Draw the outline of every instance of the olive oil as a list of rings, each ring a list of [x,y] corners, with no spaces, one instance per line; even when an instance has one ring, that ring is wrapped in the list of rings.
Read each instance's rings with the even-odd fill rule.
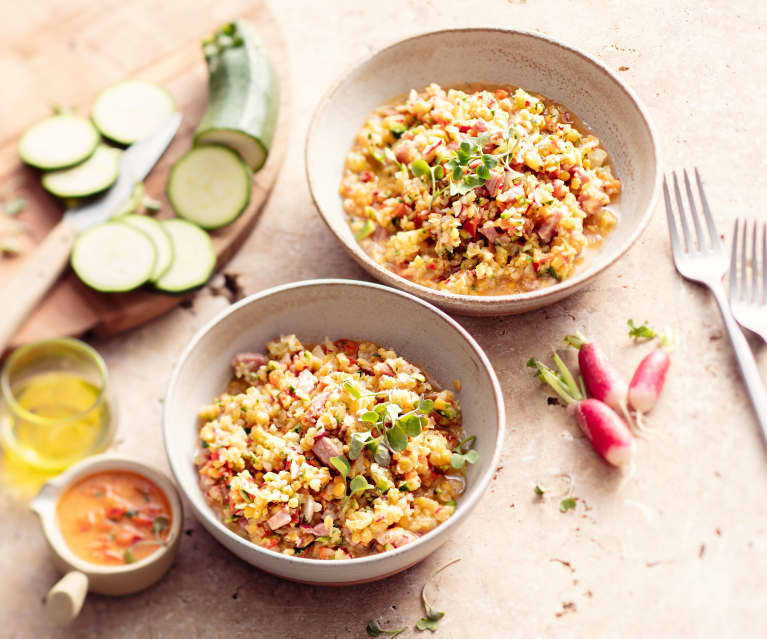
[[[15,454],[31,465],[51,470],[63,468],[92,452],[102,436],[106,410],[104,402],[100,402],[101,388],[75,373],[62,371],[40,373],[24,380],[14,390],[15,401],[20,409],[4,416],[3,433],[3,443],[11,448]]]

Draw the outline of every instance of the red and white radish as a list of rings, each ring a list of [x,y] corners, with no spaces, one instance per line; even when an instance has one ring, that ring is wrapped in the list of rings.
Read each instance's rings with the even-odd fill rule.
[[[575,417],[580,427],[598,453],[609,463],[618,467],[624,467],[631,464],[635,448],[634,440],[628,427],[620,415],[607,404],[598,399],[586,397],[559,356],[555,352],[554,357],[559,373],[534,359],[528,360],[528,366],[536,369],[538,377],[548,384],[561,397]]]
[[[587,391],[590,396],[607,404],[621,415],[627,416],[627,405],[628,385],[621,374],[610,361],[602,349],[596,344],[587,340],[580,332],[573,335],[567,335],[563,341],[579,350],[578,357],[579,367],[585,383]]]
[[[638,413],[645,414],[652,410],[656,404],[664,385],[667,372],[670,366],[670,356],[667,350],[661,347],[651,352],[641,361],[636,370],[629,385],[628,398],[629,406]]]

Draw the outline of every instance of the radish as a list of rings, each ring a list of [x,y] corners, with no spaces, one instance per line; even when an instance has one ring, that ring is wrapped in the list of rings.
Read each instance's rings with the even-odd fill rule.
[[[590,396],[605,403],[621,415],[627,416],[627,405],[628,385],[623,377],[608,359],[605,353],[594,343],[588,340],[578,331],[575,335],[567,335],[563,341],[579,350],[578,360],[581,373]]]
[[[653,409],[664,386],[666,375],[670,365],[670,357],[667,349],[662,347],[654,350],[643,359],[638,366],[629,385],[628,402],[631,408],[641,414],[647,413]]]
[[[629,335],[633,340],[658,338],[661,346],[649,354],[640,362],[629,384],[628,397],[628,405],[640,415],[647,413],[653,409],[659,397],[664,385],[667,372],[670,366],[670,356],[668,351],[671,342],[670,329],[660,334],[649,327],[646,322],[640,326],[636,326],[633,321],[628,319]]]
[[[609,463],[617,467],[624,467],[631,464],[635,448],[634,440],[628,427],[621,417],[607,404],[597,399],[585,397],[584,389],[578,386],[569,370],[559,356],[554,352],[554,360],[559,371],[557,372],[534,359],[530,359],[526,365],[536,369],[538,377],[549,385],[568,404],[568,411],[574,414],[580,428],[588,438],[597,452]]]

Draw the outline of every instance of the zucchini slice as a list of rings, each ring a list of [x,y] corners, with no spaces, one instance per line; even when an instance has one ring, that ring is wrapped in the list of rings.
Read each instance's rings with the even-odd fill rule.
[[[245,210],[250,200],[252,185],[252,172],[237,153],[226,147],[217,145],[195,147],[187,152],[173,165],[168,178],[166,189],[167,196],[175,212],[180,216],[206,229],[214,229],[230,224]]]
[[[74,115],[56,115],[38,122],[25,132],[19,143],[19,153],[25,163],[44,170],[53,170],[73,166],[87,159],[96,149],[100,140],[99,133],[90,121]]]
[[[174,256],[169,269],[155,283],[155,287],[159,290],[170,293],[180,293],[200,287],[206,283],[210,277],[216,264],[216,257],[210,237],[207,232],[196,225],[181,219],[171,219],[160,222],[170,236],[174,252]]]
[[[93,227],[76,238],[71,257],[71,264],[75,272],[84,283],[95,290],[103,292],[124,292],[138,288],[149,280],[155,268],[157,252],[153,243],[148,235],[130,225],[115,220]]]
[[[85,161],[73,167],[49,172],[43,174],[41,181],[44,188],[56,196],[63,198],[75,198],[86,197],[100,192],[111,186],[118,178],[121,150],[104,145],[100,145],[92,155]]]
[[[150,277],[150,281],[155,282],[167,271],[171,264],[174,255],[172,242],[169,234],[163,226],[159,222],[152,218],[142,215],[129,214],[119,218],[118,221],[129,225],[145,233],[154,243],[157,254],[157,258],[154,269]]]
[[[279,79],[252,25],[242,20],[237,20],[222,27],[202,42],[209,72],[209,99],[207,108],[195,133],[194,145],[207,144],[220,144],[235,149],[254,171],[259,170],[266,161],[275,133],[280,102]]]
[[[141,139],[151,132],[166,118],[176,110],[174,101],[166,90],[152,83],[143,81],[125,81],[107,88],[97,97],[92,108],[91,117],[98,130],[106,137],[120,144],[129,145]]]

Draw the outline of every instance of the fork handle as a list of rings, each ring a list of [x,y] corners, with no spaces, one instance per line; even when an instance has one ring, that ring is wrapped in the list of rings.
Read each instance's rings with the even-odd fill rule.
[[[740,367],[742,376],[765,441],[767,444],[767,392],[764,385],[752,351],[742,331],[734,318],[723,287],[721,283],[717,283],[711,289],[720,311],[726,329]]]

